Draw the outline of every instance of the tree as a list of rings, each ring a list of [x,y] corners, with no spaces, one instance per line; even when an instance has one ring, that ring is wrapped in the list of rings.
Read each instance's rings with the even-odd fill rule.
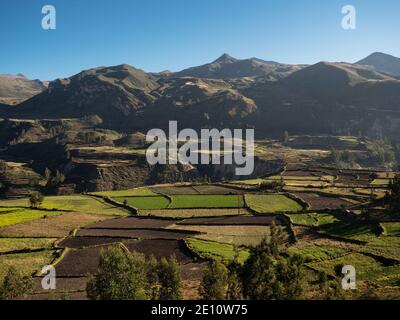
[[[157,260],[154,256],[151,256],[147,261],[147,268],[146,266],[147,275],[146,273],[148,284],[148,295],[151,300],[157,300],[159,297],[159,293],[160,289],[159,284],[158,270],[159,264]]]
[[[212,260],[208,265],[204,272],[203,278],[201,283],[200,294],[204,300],[222,300],[226,299],[227,290],[228,272],[227,268],[221,261],[217,260]]]
[[[87,285],[87,294],[90,300],[143,300],[148,298],[149,294],[146,270],[146,263],[143,255],[135,252],[131,253],[120,246],[113,246],[102,250],[100,256],[99,265],[97,274],[90,278]]]
[[[30,207],[33,208],[39,208],[43,202],[44,200],[44,196],[39,192],[32,192],[29,198]]]
[[[392,210],[399,210],[400,208],[400,174],[397,174],[389,183],[388,190],[389,188],[389,194],[385,197],[387,198],[386,200],[389,204]]]
[[[7,272],[2,284],[0,286],[0,300],[13,300],[17,299],[22,298],[27,294],[33,289],[33,281],[31,277],[24,275],[18,270],[14,267],[10,267]]]
[[[160,288],[159,293],[159,299],[164,300],[177,300],[181,299],[180,287],[181,279],[180,272],[180,268],[177,261],[175,257],[172,257],[168,260],[164,258],[160,260],[158,270],[158,276]]]
[[[291,255],[286,252],[283,256],[285,245],[285,238],[281,228],[272,223],[269,239],[263,239],[259,245],[250,249],[250,255],[243,266],[242,275],[243,290],[245,297],[254,300],[270,300],[299,299],[302,297],[304,282],[303,259],[298,255]]]

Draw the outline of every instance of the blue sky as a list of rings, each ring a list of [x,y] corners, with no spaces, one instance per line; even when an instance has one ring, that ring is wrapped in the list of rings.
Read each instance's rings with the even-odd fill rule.
[[[147,71],[178,70],[212,61],[225,52],[237,58],[255,57],[287,63],[315,63],[322,60],[354,62],[377,50],[400,57],[400,1],[394,0],[193,0],[0,0],[0,73],[22,73],[31,78],[46,80],[69,76],[92,67],[127,63]],[[57,30],[45,31],[41,28],[41,8],[47,4],[55,5],[57,12]],[[341,8],[349,3],[357,8],[357,30],[346,31],[341,28]]]

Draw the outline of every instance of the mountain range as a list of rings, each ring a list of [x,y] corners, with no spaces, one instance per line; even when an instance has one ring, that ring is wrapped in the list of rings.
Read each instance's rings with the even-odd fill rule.
[[[295,133],[360,133],[374,135],[386,135],[396,138],[400,132],[400,59],[380,53],[375,53],[355,64],[323,62],[312,65],[291,65],[254,58],[239,60],[225,54],[211,63],[177,72],[147,73],[128,65],[123,65],[90,69],[66,79],[58,79],[47,84],[37,80],[31,81],[22,76],[0,76],[0,103],[8,105],[0,107],[0,116],[10,118],[44,119],[79,118],[96,115],[102,118],[104,127],[126,132],[145,131],[154,127],[166,128],[169,120],[178,120],[182,127],[199,128],[209,127],[256,128],[256,133],[262,136],[281,133],[286,130]]]

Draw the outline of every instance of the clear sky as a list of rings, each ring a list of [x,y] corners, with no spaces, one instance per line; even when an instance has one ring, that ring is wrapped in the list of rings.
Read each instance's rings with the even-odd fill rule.
[[[0,0],[0,73],[22,73],[31,78],[46,80],[70,76],[88,68],[126,63],[147,71],[180,70],[184,68],[209,62],[226,52],[237,58],[255,57],[287,63],[315,63],[319,61],[345,61],[354,62],[377,50],[400,57],[400,0],[394,0],[103,0]],[[41,8],[47,4],[55,5],[57,12],[57,30],[46,31],[41,28]],[[342,15],[341,8],[349,3],[357,8],[357,30],[343,30],[341,26]]]

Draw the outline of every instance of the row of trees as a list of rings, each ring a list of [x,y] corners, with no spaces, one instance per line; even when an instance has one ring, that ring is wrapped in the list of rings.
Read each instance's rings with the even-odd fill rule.
[[[108,247],[103,250],[100,257],[98,272],[89,279],[87,286],[87,294],[89,299],[96,300],[176,300],[181,299],[180,287],[181,285],[180,268],[178,263],[175,258],[157,260],[153,257],[146,259],[144,255],[136,252],[131,252],[122,245]]]

